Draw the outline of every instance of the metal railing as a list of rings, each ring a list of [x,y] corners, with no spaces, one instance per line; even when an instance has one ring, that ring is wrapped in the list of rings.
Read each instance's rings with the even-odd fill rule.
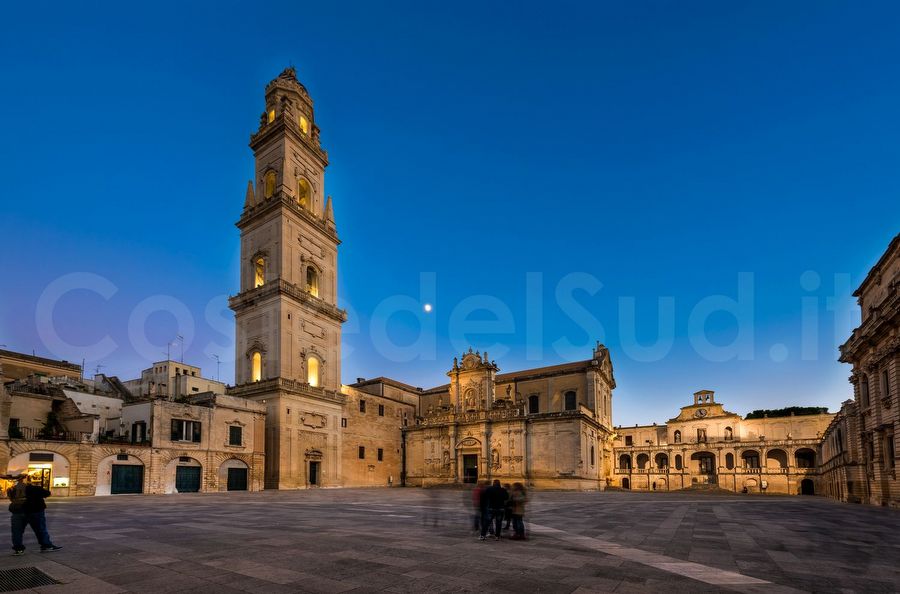
[[[92,433],[88,432],[56,431],[26,427],[20,427],[9,430],[9,435],[11,439],[18,439],[34,441],[53,441],[76,442],[92,442]]]

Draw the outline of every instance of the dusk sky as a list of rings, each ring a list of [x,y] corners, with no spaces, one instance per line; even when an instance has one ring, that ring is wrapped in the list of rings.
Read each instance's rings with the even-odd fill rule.
[[[264,107],[264,85],[291,64],[313,98],[323,146],[329,153],[326,193],[333,196],[340,245],[339,292],[350,317],[344,330],[343,382],[383,375],[425,388],[446,382],[445,373],[463,348],[487,349],[503,372],[590,358],[596,339],[609,346],[615,370],[614,421],[618,424],[665,422],[699,389],[712,389],[732,412],[796,405],[837,407],[853,394],[837,349],[860,320],[852,294],[900,228],[900,7],[885,3],[519,3],[515,6],[451,3],[425,10],[420,3],[218,3],[179,3],[125,12],[116,4],[5,7],[0,29],[0,171],[2,175],[0,348],[66,359],[127,379],[166,356],[166,342],[185,336],[185,360],[214,376],[233,381],[234,327],[225,299],[238,290],[239,236],[236,226],[254,159],[247,143]]]

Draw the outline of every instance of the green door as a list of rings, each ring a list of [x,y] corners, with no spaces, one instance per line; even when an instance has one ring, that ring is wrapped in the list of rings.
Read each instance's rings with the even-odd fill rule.
[[[201,479],[201,467],[197,466],[178,466],[176,469],[176,492],[180,493],[191,492],[200,492]]]
[[[243,491],[247,490],[247,468],[227,468],[227,491]]]
[[[137,494],[142,493],[144,468],[140,465],[113,464],[111,475],[111,494]]]

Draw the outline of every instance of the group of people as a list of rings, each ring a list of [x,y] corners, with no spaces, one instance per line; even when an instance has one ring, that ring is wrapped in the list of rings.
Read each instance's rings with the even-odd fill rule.
[[[513,533],[512,540],[526,540],[524,522],[525,508],[527,501],[527,494],[523,484],[518,482],[511,485],[502,485],[499,480],[495,480],[489,485],[486,481],[478,483],[472,491],[472,499],[474,515],[474,530],[479,533],[479,540],[486,540],[489,534],[493,536],[495,540],[500,540],[503,529],[508,530],[512,524]]]

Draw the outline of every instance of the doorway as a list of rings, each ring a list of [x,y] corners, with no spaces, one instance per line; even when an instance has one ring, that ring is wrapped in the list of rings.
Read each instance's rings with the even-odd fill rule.
[[[239,468],[233,467],[227,469],[227,491],[246,491],[248,482],[248,472],[247,468]]]
[[[477,483],[478,477],[478,454],[465,454],[463,457],[463,479],[464,483]]]
[[[137,494],[142,493],[144,467],[139,465],[112,464],[110,494]]]
[[[176,479],[175,484],[176,492],[180,493],[191,492],[199,492],[201,483],[201,466],[178,466],[176,469]]]
[[[320,462],[316,461],[309,461],[309,486],[318,486],[320,477]]]
[[[626,490],[630,490],[630,482],[628,478],[623,478],[622,481],[622,488]]]
[[[801,495],[814,495],[814,483],[812,479],[803,479],[801,482]]]

